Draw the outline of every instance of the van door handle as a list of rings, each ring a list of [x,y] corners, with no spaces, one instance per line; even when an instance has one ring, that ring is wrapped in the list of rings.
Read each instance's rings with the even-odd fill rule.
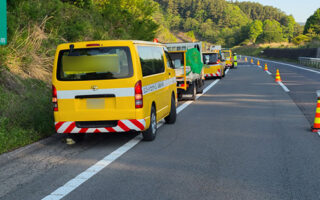
[[[170,71],[169,74],[170,75],[171,75]]]
[[[75,98],[78,99],[93,98],[112,98],[117,96],[114,94],[98,94],[96,95],[76,95]]]

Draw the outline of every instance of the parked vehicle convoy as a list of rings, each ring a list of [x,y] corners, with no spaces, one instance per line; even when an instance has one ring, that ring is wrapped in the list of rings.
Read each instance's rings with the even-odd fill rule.
[[[177,85],[178,99],[186,99],[195,100],[197,93],[202,93],[204,85],[204,75],[202,59],[201,53],[201,43],[171,43],[166,45],[169,51],[170,56],[174,63],[176,75]]]
[[[142,132],[144,140],[150,141],[155,139],[157,130],[157,122],[163,119],[168,123],[175,123],[176,117],[177,93],[175,71],[172,62],[164,45],[158,43],[139,41],[122,41],[104,41],[82,42],[62,44],[57,47],[54,63],[52,80],[53,88],[53,97],[55,128],[57,133],[73,133],[79,136],[84,135],[84,133],[127,132],[132,131]]]
[[[212,52],[208,52],[201,54],[203,55],[204,69],[204,74],[206,79],[211,78],[221,78],[225,76],[225,67],[223,63],[221,63],[220,58],[221,60],[220,56],[219,51],[214,51]]]
[[[225,49],[221,50],[221,52],[222,58],[225,63],[225,65],[228,69],[229,66],[229,68],[233,68],[234,66],[233,60],[232,57],[232,51],[228,49]]]

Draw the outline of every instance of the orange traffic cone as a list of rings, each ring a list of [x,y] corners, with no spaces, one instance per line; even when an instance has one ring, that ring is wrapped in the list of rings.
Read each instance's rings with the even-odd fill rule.
[[[277,68],[275,81],[277,82],[281,82],[281,79],[280,74],[278,69]]]
[[[253,64],[253,59],[251,59],[251,64]]]
[[[245,62],[247,62],[247,57],[245,57]]]
[[[265,64],[264,71],[268,71],[268,67],[267,64]]]
[[[257,66],[260,66],[260,63],[258,59],[257,64]]]
[[[317,99],[316,113],[315,116],[314,124],[311,128],[312,132],[319,132],[320,130],[320,90],[318,90],[317,93],[318,98]]]

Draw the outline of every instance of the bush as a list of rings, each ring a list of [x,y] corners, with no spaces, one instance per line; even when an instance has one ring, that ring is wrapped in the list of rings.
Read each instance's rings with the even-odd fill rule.
[[[302,45],[308,42],[310,42],[311,38],[305,35],[300,35],[292,39],[292,42],[297,45]]]

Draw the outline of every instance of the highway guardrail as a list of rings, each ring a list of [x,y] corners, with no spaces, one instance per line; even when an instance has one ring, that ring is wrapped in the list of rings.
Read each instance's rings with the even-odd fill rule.
[[[306,65],[318,68],[320,69],[320,58],[303,57],[299,57],[299,63],[303,65]]]

